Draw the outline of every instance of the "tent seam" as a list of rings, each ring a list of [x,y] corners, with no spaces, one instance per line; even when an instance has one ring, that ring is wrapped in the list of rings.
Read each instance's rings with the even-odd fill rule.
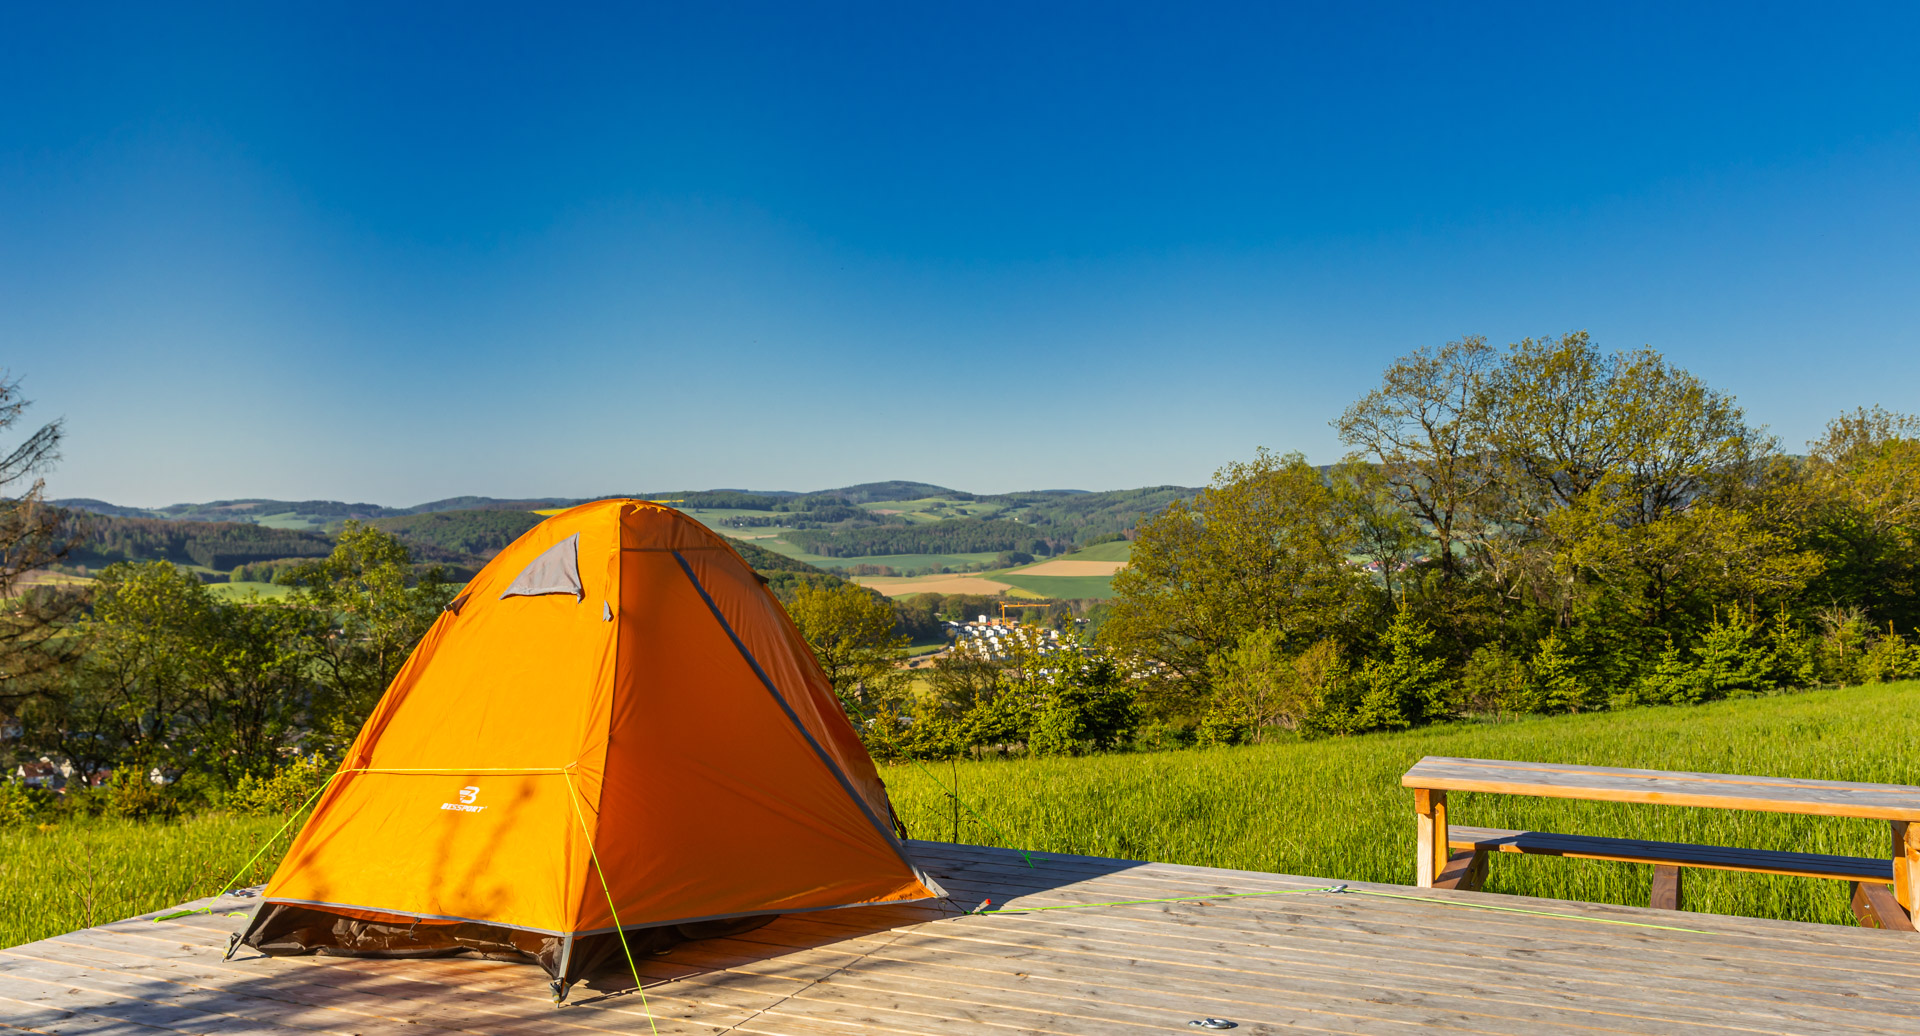
[[[752,653],[727,621],[715,602],[678,549],[671,551],[684,573],[708,607],[715,620],[729,637],[762,684],[810,746],[818,758],[918,882],[930,890],[941,890],[907,855],[897,836],[882,822],[817,740],[801,721],[791,705],[779,691]]]

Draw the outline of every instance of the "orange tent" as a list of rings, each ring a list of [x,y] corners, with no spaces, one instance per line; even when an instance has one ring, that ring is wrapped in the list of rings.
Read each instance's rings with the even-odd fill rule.
[[[906,852],[883,784],[811,652],[765,584],[722,538],[670,508],[631,499],[576,506],[538,525],[497,556],[439,616],[378,704],[271,881],[242,942],[267,952],[407,956],[470,952],[543,964],[561,998],[570,983],[619,948],[619,931],[647,945],[741,929],[780,913],[945,896]]]

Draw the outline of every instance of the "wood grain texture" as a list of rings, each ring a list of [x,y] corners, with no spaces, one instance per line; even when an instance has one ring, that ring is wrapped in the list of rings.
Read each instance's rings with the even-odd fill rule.
[[[1913,932],[1915,927],[1907,910],[1902,907],[1886,884],[1863,882],[1852,885],[1850,905],[1857,921],[1861,927]]]
[[[1658,804],[1901,821],[1920,820],[1920,788],[1910,786],[1671,771],[1566,765],[1430,756],[1419,761],[1401,778],[1404,787],[1441,791],[1487,792],[1541,797]]]
[[[1650,907],[1663,910],[1680,910],[1682,899],[1682,871],[1678,866],[1660,865],[1654,868],[1650,894]]]
[[[1920,941],[1892,932],[1543,900],[1130,861],[1035,854],[1033,866],[1009,850],[914,842],[919,863],[952,892],[953,901],[795,915],[733,938],[689,943],[639,962],[646,1005],[618,969],[590,977],[567,1007],[552,1007],[540,971],[529,966],[468,959],[223,958],[227,934],[244,923],[245,897],[205,903],[216,911],[162,922],[136,918],[0,951],[0,1032],[111,1034],[565,1034],[658,1032],[675,1036],[947,1036],[951,1034],[1142,1034],[1193,1031],[1186,1022],[1209,1015],[1238,1021],[1238,1033],[1543,1033],[1739,1034],[1920,1033]],[[1447,861],[1469,877],[1475,850]],[[1006,913],[967,914],[987,898]],[[1680,924],[1696,933],[1635,926]]]

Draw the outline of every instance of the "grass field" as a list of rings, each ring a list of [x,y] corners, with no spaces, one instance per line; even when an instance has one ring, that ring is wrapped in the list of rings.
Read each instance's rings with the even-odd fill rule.
[[[177,822],[143,822],[107,819],[69,821],[55,825],[0,828],[0,946],[8,946],[157,909],[217,892],[284,823],[284,818],[208,816]],[[264,883],[288,839],[241,877],[241,885]]]
[[[208,590],[212,595],[223,598],[238,599],[246,597],[250,592],[256,593],[262,598],[279,598],[289,596],[293,591],[292,587],[266,582],[243,582],[235,582],[208,584]]]
[[[1043,597],[1062,599],[1107,599],[1112,597],[1112,576],[1031,576],[1015,570],[990,573],[990,578]]]
[[[886,501],[861,504],[861,508],[878,513],[899,515],[911,521],[927,523],[963,517],[980,518],[991,518],[1008,509],[1003,503],[972,500],[966,501],[945,497],[932,497],[906,501]]]
[[[1399,786],[1399,776],[1424,754],[1466,756],[1910,784],[1920,782],[1920,761],[1910,749],[1920,728],[1920,683],[1904,683],[1717,704],[1437,727],[1406,733],[1253,747],[1044,760],[929,765],[992,825],[957,811],[926,770],[904,763],[882,770],[899,813],[916,836],[1041,850],[1348,879],[1412,884],[1415,829],[1410,794]],[[1460,824],[1883,857],[1890,839],[1886,823],[1665,807],[1603,804],[1456,793],[1450,800],[1450,821]],[[1689,870],[1684,898],[1689,910],[1850,924],[1844,882]],[[1500,854],[1491,863],[1488,891],[1645,906],[1652,869],[1633,865]]]
[[[882,767],[899,813],[917,837],[1342,879],[1411,883],[1414,831],[1410,796],[1398,778],[1422,754],[1453,755],[1911,784],[1920,782],[1920,765],[1910,748],[1920,727],[1920,683],[1910,682],[1717,704],[1440,726],[1407,733],[1210,750]],[[71,820],[49,827],[0,828],[0,947],[159,908],[216,891],[279,826],[282,820],[210,816],[178,822]],[[1450,818],[1454,823],[1866,856],[1884,856],[1889,838],[1885,823],[1638,805],[1597,804],[1455,793]],[[1688,908],[1701,911],[1848,924],[1845,883],[1693,870],[1685,877]],[[1502,854],[1492,861],[1487,891],[1633,905],[1647,902],[1650,867]],[[952,804],[940,783],[954,787],[986,823]],[[264,881],[275,859],[271,852],[242,881]]]
[[[1122,562],[1129,561],[1131,552],[1132,541],[1122,540],[1082,548],[1067,554],[1059,555],[1057,560],[1076,560]]]

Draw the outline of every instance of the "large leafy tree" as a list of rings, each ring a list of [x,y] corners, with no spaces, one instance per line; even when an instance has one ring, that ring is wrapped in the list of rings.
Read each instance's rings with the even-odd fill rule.
[[[1178,501],[1137,528],[1129,566],[1114,577],[1115,601],[1100,635],[1117,652],[1149,662],[1162,707],[1178,709],[1204,701],[1209,681],[1208,658],[1235,645],[1252,629],[1274,630],[1285,649],[1293,652],[1332,634],[1350,633],[1363,623],[1373,602],[1371,582],[1347,558],[1356,546],[1355,524],[1339,493],[1299,454],[1279,455],[1263,450],[1251,462],[1228,464],[1191,503]]]
[[[1478,538],[1480,505],[1495,476],[1484,439],[1485,382],[1499,362],[1499,353],[1481,336],[1469,336],[1436,349],[1422,348],[1393,362],[1385,371],[1380,385],[1349,406],[1334,423],[1342,442],[1353,450],[1352,458],[1373,464],[1385,486],[1405,512],[1423,523],[1435,541],[1434,563],[1450,586],[1462,579],[1462,547]]]
[[[836,585],[797,585],[786,608],[825,672],[847,711],[857,722],[871,717],[877,709],[897,694],[900,684],[895,667],[908,638],[896,632],[896,615],[890,602],[872,591],[849,582]]]
[[[443,580],[437,567],[416,576],[407,547],[388,532],[350,520],[344,526],[329,557],[291,569],[281,580],[296,588],[296,603],[316,610],[330,631],[311,642],[312,673],[318,686],[313,706],[313,724],[321,747],[337,755],[349,744],[415,646],[452,598],[454,588]]]
[[[1832,420],[1819,440],[1810,443],[1804,470],[1808,504],[1805,517],[1810,542],[1826,562],[1812,587],[1814,598],[1863,606],[1880,619],[1911,628],[1920,623],[1920,418],[1876,407],[1857,409]]]

